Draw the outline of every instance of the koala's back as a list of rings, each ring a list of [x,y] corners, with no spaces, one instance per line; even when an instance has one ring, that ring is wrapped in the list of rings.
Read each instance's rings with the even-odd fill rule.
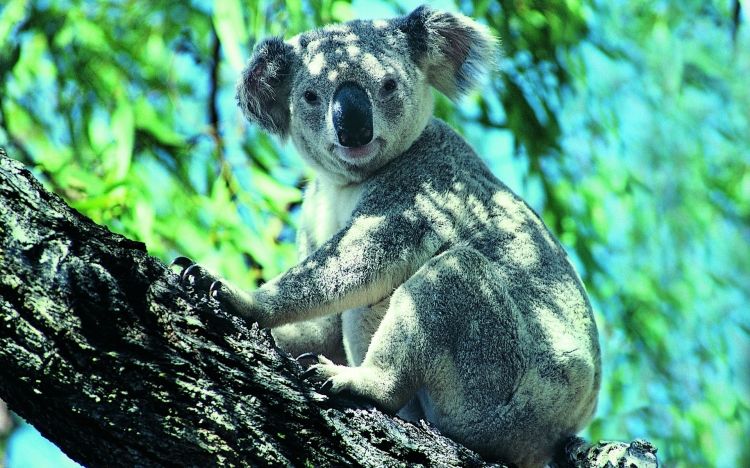
[[[532,209],[494,176],[461,137],[441,121],[433,120],[412,147],[364,184],[352,218],[368,217],[429,225],[429,241],[440,245],[437,255],[414,267],[417,272],[398,287],[391,300],[392,308],[403,315],[403,323],[415,323],[426,351],[421,355],[421,389],[417,394],[421,415],[437,425],[442,431],[484,454],[507,459],[526,460],[533,465],[548,458],[558,440],[579,430],[593,413],[600,380],[599,347],[593,314],[582,285],[562,248]],[[404,239],[393,238],[390,247],[397,250]]]

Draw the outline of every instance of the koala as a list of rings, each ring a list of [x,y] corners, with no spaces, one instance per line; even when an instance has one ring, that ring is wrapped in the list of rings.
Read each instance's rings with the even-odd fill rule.
[[[433,117],[433,87],[453,100],[470,90],[489,69],[499,53],[496,39],[481,25],[464,16],[422,7],[403,17],[373,21],[357,20],[302,33],[288,40],[272,38],[259,42],[237,86],[238,105],[246,117],[269,133],[290,139],[316,174],[305,190],[298,236],[300,262],[252,292],[243,292],[183,258],[183,277],[199,284],[228,310],[270,329],[280,347],[293,354],[313,352],[318,360],[309,369],[326,379],[325,390],[334,393],[346,391],[370,400],[383,409],[410,420],[426,419],[448,436],[491,460],[500,460],[524,467],[544,466],[565,439],[580,430],[593,415],[600,385],[600,352],[596,326],[586,291],[563,249],[533,209],[494,176],[465,140],[445,123]]]

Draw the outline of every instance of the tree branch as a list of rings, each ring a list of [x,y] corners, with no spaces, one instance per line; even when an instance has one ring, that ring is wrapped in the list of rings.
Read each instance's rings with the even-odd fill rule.
[[[222,312],[213,301],[193,298],[165,265],[147,254],[145,245],[110,232],[67,206],[59,197],[46,191],[20,163],[7,158],[0,147],[0,397],[74,459],[86,465],[129,466],[295,465],[303,466],[420,464],[430,466],[488,466],[476,454],[444,437],[424,423],[414,425],[385,414],[369,405],[342,397],[329,398],[317,393],[312,385],[298,378],[303,368],[276,347],[269,333]],[[594,450],[575,438],[561,464],[581,463]]]

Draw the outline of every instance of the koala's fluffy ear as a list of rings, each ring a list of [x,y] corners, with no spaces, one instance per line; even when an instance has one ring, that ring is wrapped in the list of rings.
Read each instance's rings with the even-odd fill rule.
[[[269,38],[259,43],[256,48],[237,85],[236,96],[238,104],[246,118],[251,122],[255,122],[268,131],[279,135],[283,138],[287,135],[290,123],[289,97],[291,85],[292,71],[295,60],[295,53],[293,47],[285,42],[280,38]]]
[[[397,24],[399,29],[406,34],[413,59],[426,74],[431,84],[451,99],[456,99],[470,90],[488,70],[492,69],[497,62],[499,51],[498,42],[486,27],[465,16],[433,10],[424,5],[399,20]]]

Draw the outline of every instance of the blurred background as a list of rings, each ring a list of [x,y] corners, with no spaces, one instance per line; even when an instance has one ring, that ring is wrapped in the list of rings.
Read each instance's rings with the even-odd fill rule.
[[[479,90],[457,104],[439,96],[435,112],[465,135],[496,174],[536,209],[568,250],[591,296],[596,311],[603,350],[604,377],[598,412],[583,436],[596,440],[646,438],[656,444],[665,466],[750,466],[750,24],[750,0],[553,0],[441,1],[430,6],[464,13],[486,24],[503,40],[502,68]],[[182,253],[248,289],[295,263],[294,234],[303,183],[311,176],[293,146],[268,137],[244,121],[235,105],[234,84],[256,41],[270,35],[290,36],[314,26],[356,18],[390,17],[410,12],[420,1],[144,1],[2,0],[0,8],[0,145],[76,209],[113,230],[146,243],[151,254],[167,261]],[[0,463],[11,467],[76,466],[32,428],[0,405]]]

